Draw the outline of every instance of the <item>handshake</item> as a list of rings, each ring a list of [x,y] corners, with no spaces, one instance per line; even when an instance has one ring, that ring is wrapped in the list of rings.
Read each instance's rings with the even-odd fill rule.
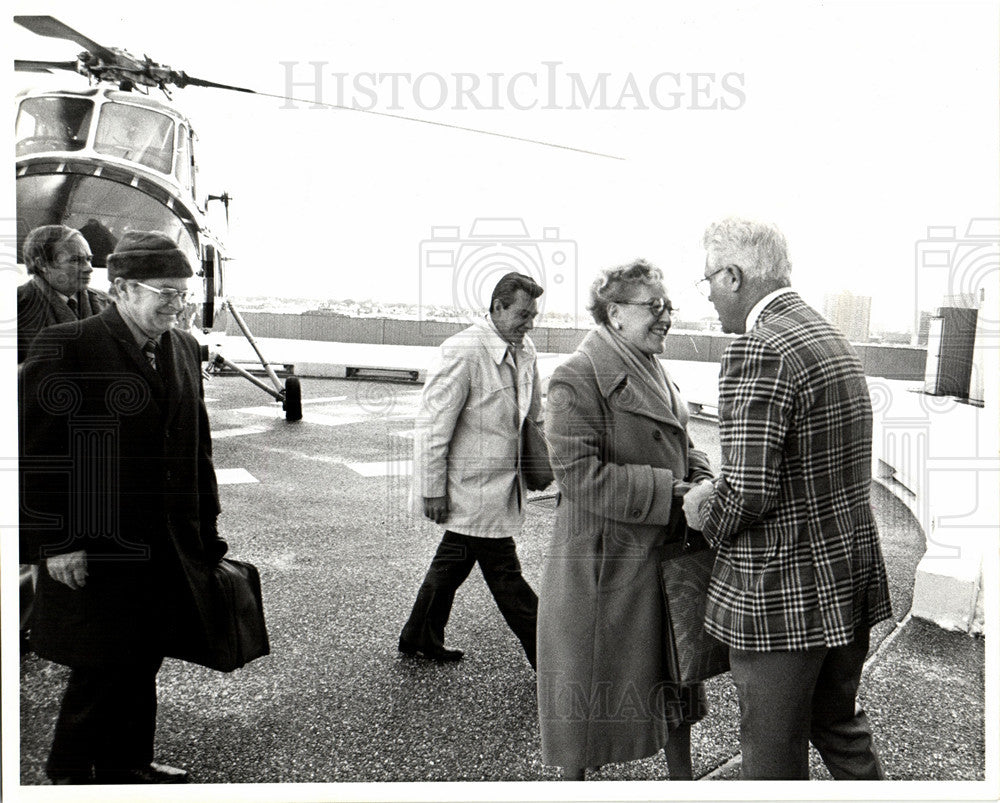
[[[683,510],[687,524],[690,528],[698,531],[702,531],[715,491],[714,481],[706,479],[691,487],[685,494],[683,498]]]

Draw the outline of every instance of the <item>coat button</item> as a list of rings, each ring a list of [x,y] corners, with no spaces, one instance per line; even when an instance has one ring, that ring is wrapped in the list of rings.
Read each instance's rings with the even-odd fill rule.
[[[663,440],[663,435],[661,431],[659,430],[655,430],[653,434],[653,436],[654,440],[659,441]]]
[[[632,517],[635,518],[640,518],[641,516],[641,511],[639,510],[633,510],[632,513]]]

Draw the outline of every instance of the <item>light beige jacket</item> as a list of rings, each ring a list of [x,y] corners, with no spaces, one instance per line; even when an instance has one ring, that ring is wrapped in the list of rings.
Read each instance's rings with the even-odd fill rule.
[[[527,417],[537,420],[540,414],[540,386],[534,345],[527,336],[517,354],[517,382],[516,405],[513,373],[506,355],[508,346],[487,317],[444,341],[439,355],[429,370],[418,412],[414,442],[414,465],[411,503],[415,514],[423,515],[423,497],[449,496],[450,513],[444,527],[454,532],[479,537],[510,537],[520,532],[526,491],[520,469],[521,429]]]

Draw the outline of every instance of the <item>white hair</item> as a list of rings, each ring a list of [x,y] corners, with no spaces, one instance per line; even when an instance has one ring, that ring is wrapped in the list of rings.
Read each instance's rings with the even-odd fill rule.
[[[703,244],[706,250],[713,252],[717,255],[717,264],[737,264],[750,279],[789,281],[791,269],[786,239],[779,229],[771,224],[733,217],[729,217],[708,226],[703,237]]]

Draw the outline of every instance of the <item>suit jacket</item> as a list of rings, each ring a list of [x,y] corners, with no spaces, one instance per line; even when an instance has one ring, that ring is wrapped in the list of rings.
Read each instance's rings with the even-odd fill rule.
[[[216,562],[226,550],[215,529],[219,506],[207,412],[203,399],[199,344],[189,334],[172,329],[162,336],[159,371],[152,368],[114,305],[95,317],[48,328],[36,338],[20,375],[21,561],[40,562],[53,555],[84,549],[88,557],[88,579],[83,589],[75,591],[56,581],[41,567],[31,634],[34,649],[43,657],[70,665],[93,665],[137,654],[161,653],[177,639],[200,633],[196,612],[197,572]]]
[[[37,335],[43,328],[60,323],[72,323],[98,314],[111,304],[110,298],[105,294],[97,290],[87,289],[77,293],[78,315],[74,313],[56,291],[41,278],[33,274],[29,281],[17,288],[18,334],[18,364],[22,363],[26,358],[31,345]]]
[[[526,491],[520,469],[521,429],[526,418],[539,419],[540,395],[535,347],[527,336],[517,354],[517,385],[506,357],[507,345],[487,317],[446,340],[429,372],[422,393],[416,427],[412,495],[413,512],[422,516],[422,498],[449,495],[450,509],[446,527],[453,532],[480,537],[510,537],[520,532]]]
[[[764,307],[753,329],[732,342],[723,356],[720,375],[719,412],[722,459],[721,477],[704,526],[705,537],[719,549],[707,597],[706,630],[733,648],[761,651],[843,646],[853,641],[856,627],[869,627],[891,615],[885,567],[870,503],[872,418],[870,398],[862,366],[845,338],[793,291],[776,297]]]
[[[663,601],[657,571],[667,544],[680,538],[686,528],[679,499],[672,494],[675,481],[711,478],[708,456],[694,447],[687,433],[688,409],[669,377],[670,404],[629,375],[630,369],[604,338],[591,331],[574,354],[556,368],[549,385],[545,417],[546,436],[560,496],[553,535],[544,558],[538,610],[538,693],[543,763],[564,766],[590,766],[651,756],[666,743],[668,726],[687,717],[667,709],[663,697],[666,680]]]

